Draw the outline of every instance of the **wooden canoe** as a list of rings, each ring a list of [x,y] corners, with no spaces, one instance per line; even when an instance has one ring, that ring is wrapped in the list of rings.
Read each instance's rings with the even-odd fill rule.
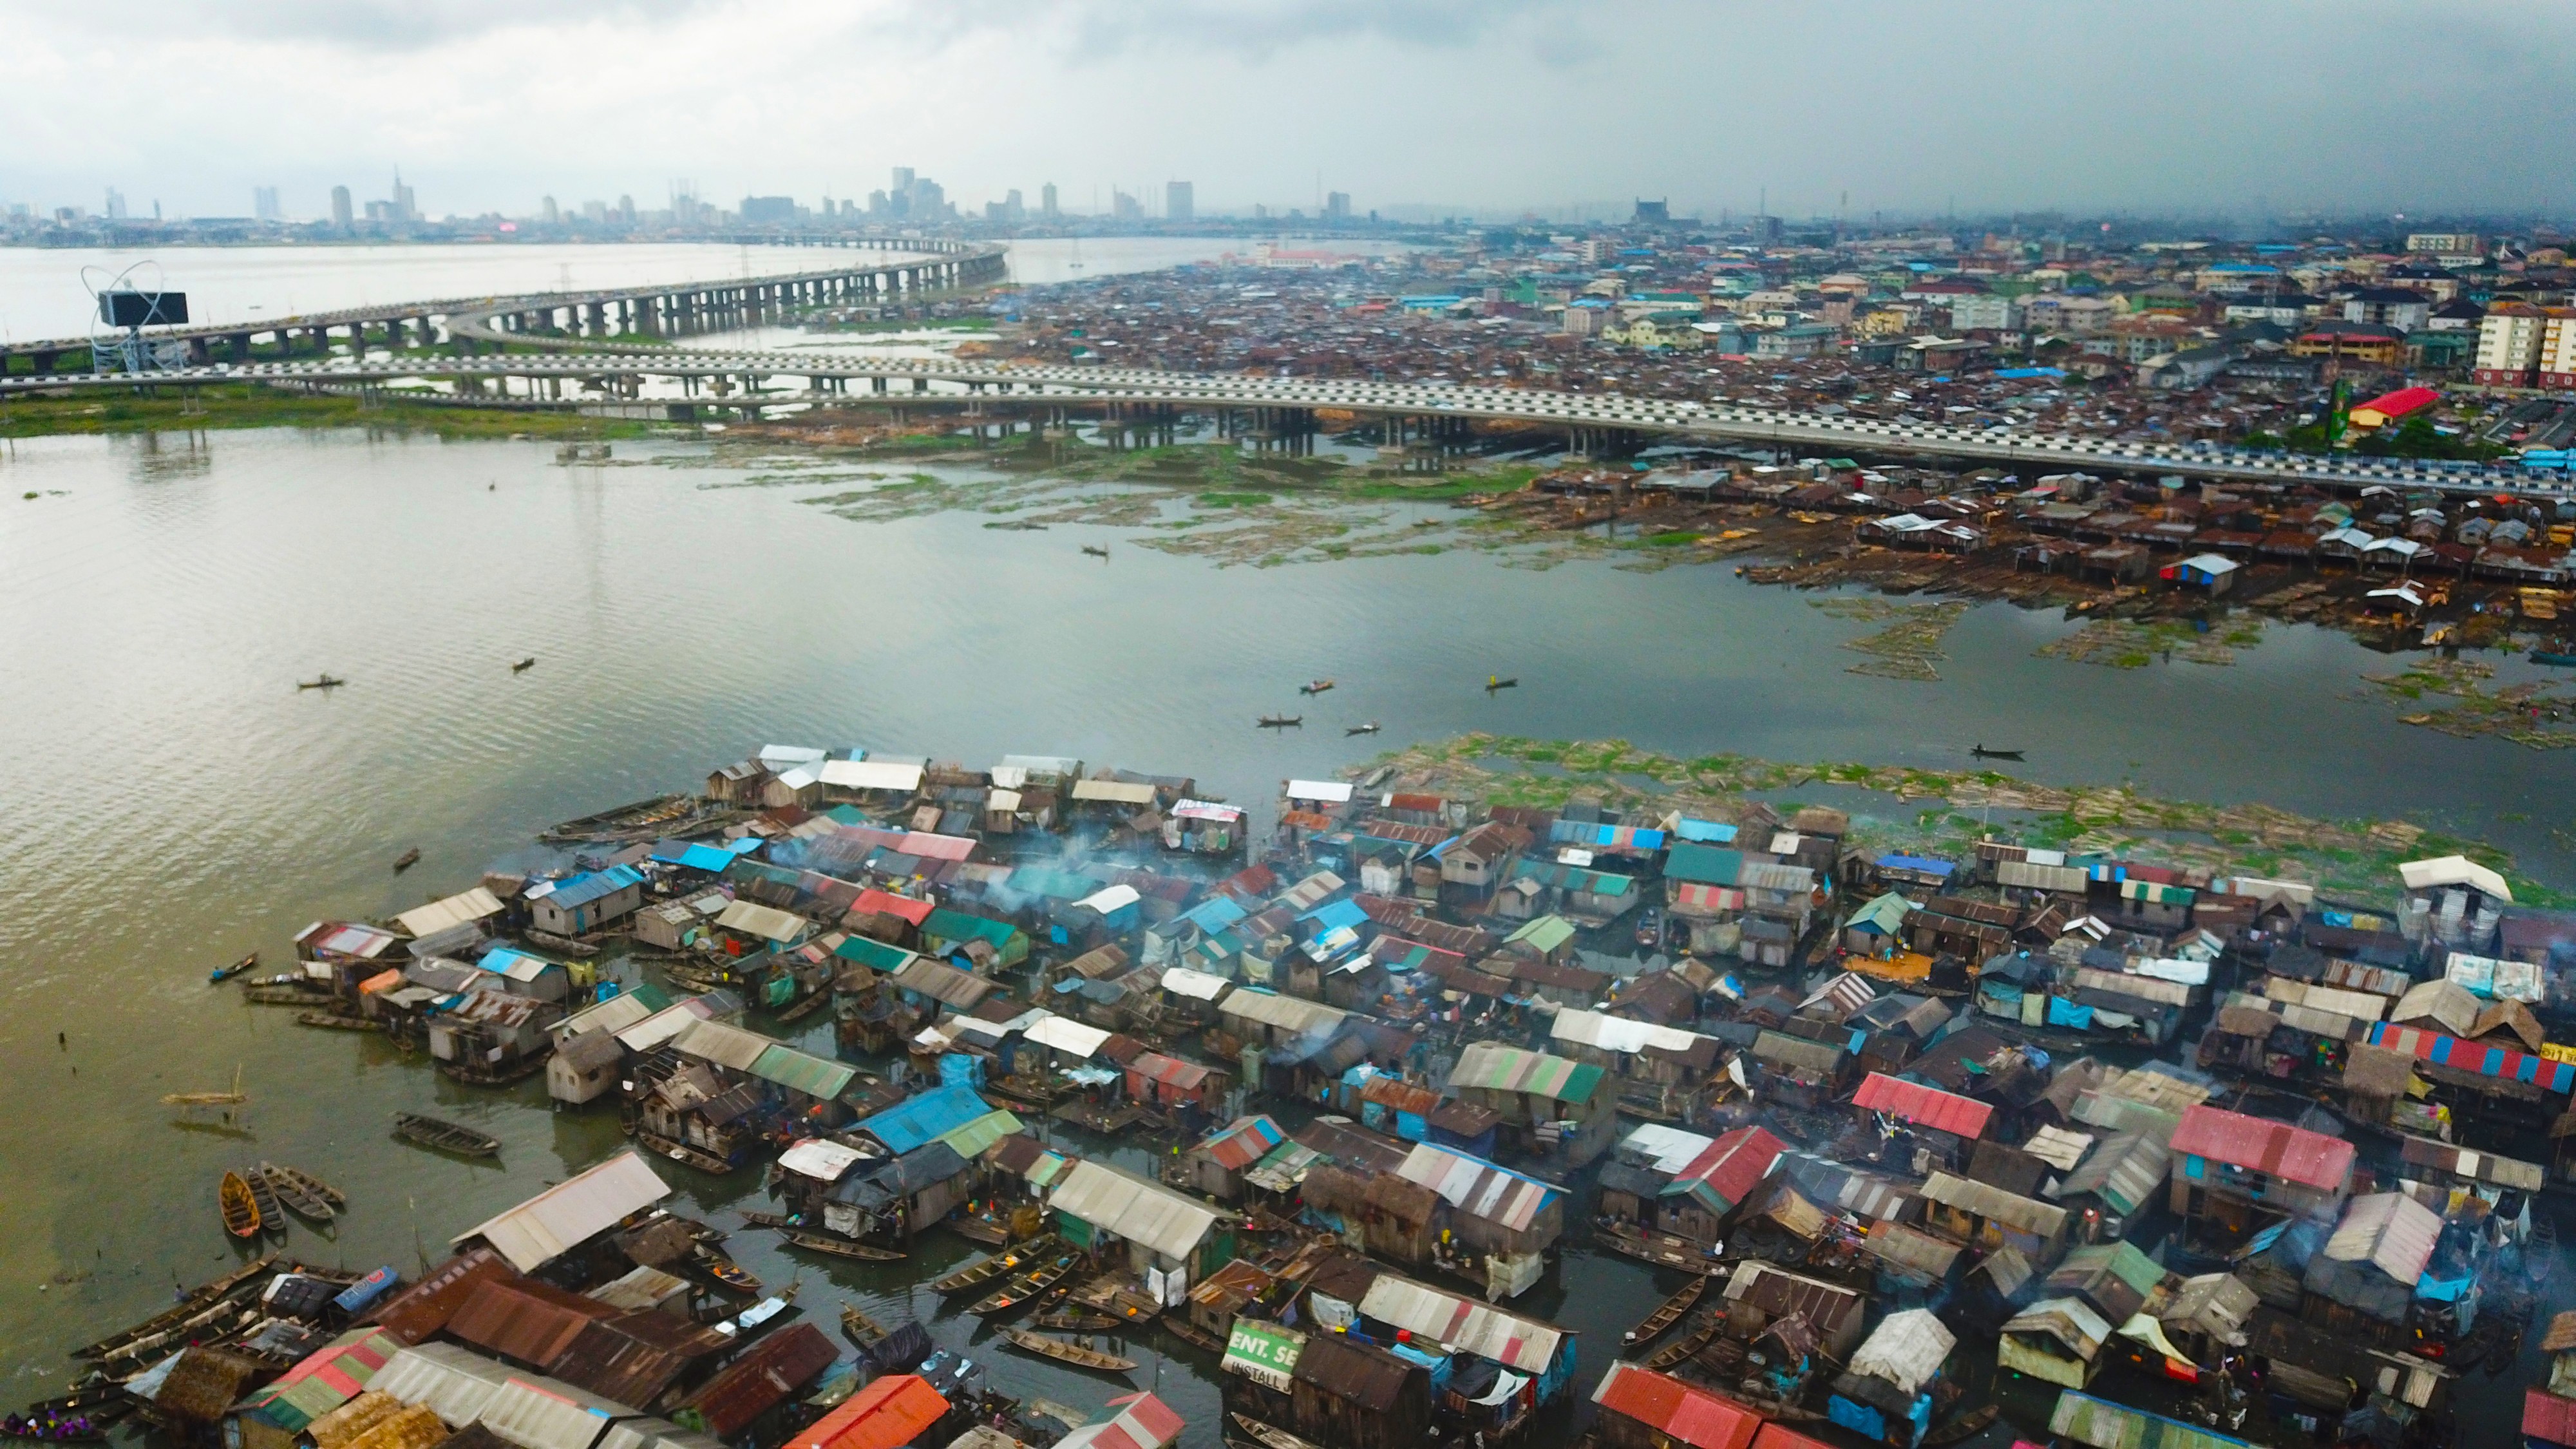
[[[274,1196],[291,1211],[311,1221],[327,1223],[336,1217],[335,1205],[311,1185],[309,1180],[299,1181],[301,1175],[264,1161],[257,1165],[257,1174],[267,1185]]]
[[[1041,1313],[1036,1322],[1039,1328],[1064,1332],[1093,1333],[1116,1332],[1126,1327],[1123,1321],[1100,1313],[1060,1310]]]
[[[905,1253],[878,1247],[830,1234],[794,1228],[777,1229],[788,1246],[830,1255],[877,1262],[901,1261],[908,1257]]]
[[[889,1331],[853,1304],[844,1303],[840,1312],[841,1325],[845,1334],[857,1347],[867,1347],[885,1338]]]
[[[734,1292],[756,1295],[762,1291],[762,1285],[756,1276],[729,1259],[711,1257],[702,1264],[705,1271],[714,1281]]]
[[[1241,1413],[1234,1413],[1229,1416],[1251,1441],[1268,1449],[1320,1449],[1316,1445],[1288,1431],[1255,1419]]]
[[[294,1183],[300,1191],[307,1193],[335,1209],[346,1207],[345,1195],[328,1183],[311,1174],[289,1166],[263,1164],[263,1169]]]
[[[1723,1316],[1713,1313],[1702,1316],[1684,1336],[1644,1360],[1644,1367],[1660,1371],[1679,1365],[1698,1354],[1716,1335]]]
[[[283,1233],[288,1227],[287,1219],[278,1199],[264,1173],[253,1167],[238,1174],[246,1184],[258,1209],[262,1231]]]
[[[832,993],[827,989],[818,989],[790,1003],[774,1016],[778,1024],[789,1024],[802,1020],[811,1015],[829,1002]]]
[[[1136,1361],[1109,1354],[1068,1341],[1017,1328],[1003,1328],[1000,1336],[1016,1347],[1077,1367],[1112,1373],[1129,1373],[1138,1366]]]
[[[1708,1287],[1708,1275],[1699,1275],[1668,1299],[1625,1335],[1624,1343],[1631,1346],[1649,1342],[1659,1337],[1683,1319],[1697,1303]]]
[[[800,1219],[787,1215],[755,1210],[745,1210],[741,1214],[746,1226],[757,1228],[787,1228],[804,1226]]]
[[[1052,1258],[1041,1260],[1039,1266],[1021,1274],[970,1306],[966,1312],[978,1317],[989,1317],[1022,1307],[1040,1296],[1070,1274],[1077,1260],[1076,1254],[1066,1252]]]
[[[1999,1405],[1988,1403],[1959,1418],[1928,1432],[1922,1442],[1926,1449],[1934,1449],[1959,1442],[1974,1435],[1994,1422],[1999,1415]]]
[[[249,1186],[237,1172],[227,1170],[219,1181],[219,1205],[225,1230],[233,1237],[244,1239],[256,1239],[262,1231],[260,1210]]]
[[[585,958],[596,955],[601,948],[597,945],[554,933],[531,928],[525,933],[531,942],[559,953]]]
[[[958,1217],[946,1220],[945,1225],[971,1241],[995,1248],[1007,1247],[1009,1240],[1007,1230],[1001,1225],[986,1219]]]
[[[637,1141],[657,1154],[712,1175],[726,1175],[739,1170],[737,1165],[713,1154],[681,1142],[639,1129],[634,1134]]]
[[[209,973],[209,984],[218,984],[242,975],[256,967],[259,959],[258,952],[253,951],[229,965],[211,969]]]
[[[245,1001],[251,1004],[308,1007],[331,1004],[332,998],[329,993],[291,984],[264,984],[245,987],[242,994]]]
[[[369,1018],[322,1010],[305,1010],[297,1013],[297,1023],[310,1027],[338,1030],[371,1031],[376,1029],[377,1023]]]
[[[89,1360],[111,1360],[130,1356],[164,1340],[170,1334],[184,1328],[243,1289],[244,1285],[268,1275],[276,1266],[276,1255],[270,1254],[189,1291],[185,1300],[153,1317],[110,1336],[73,1350],[70,1357]]]
[[[473,1157],[496,1157],[501,1145],[499,1139],[454,1123],[415,1113],[396,1113],[395,1130],[402,1137],[417,1144],[437,1150]]]
[[[945,1295],[966,1291],[1023,1269],[1049,1249],[1053,1242],[1052,1237],[1042,1237],[1018,1248],[996,1253],[966,1265],[934,1281],[929,1285],[932,1291]]]

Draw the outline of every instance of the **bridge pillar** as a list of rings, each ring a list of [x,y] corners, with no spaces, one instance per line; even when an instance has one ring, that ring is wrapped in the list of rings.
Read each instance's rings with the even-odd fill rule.
[[[232,360],[238,363],[247,363],[251,356],[251,334],[247,332],[236,332],[228,335],[226,339]]]

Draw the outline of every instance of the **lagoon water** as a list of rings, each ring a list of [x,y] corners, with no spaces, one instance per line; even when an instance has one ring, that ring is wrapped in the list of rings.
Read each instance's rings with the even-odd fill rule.
[[[149,1312],[238,1257],[217,1226],[212,1184],[223,1167],[265,1158],[312,1168],[348,1190],[352,1206],[330,1237],[296,1226],[286,1251],[313,1260],[414,1270],[452,1235],[619,1148],[614,1112],[551,1113],[539,1080],[502,1092],[460,1090],[376,1039],[310,1031],[205,983],[206,969],[255,948],[276,962],[308,921],[380,914],[462,888],[550,822],[688,785],[767,742],[849,745],[982,762],[1015,750],[1187,775],[1265,815],[1282,778],[1325,774],[1400,743],[1479,729],[1542,737],[1622,737],[1666,751],[1957,765],[1974,740],[2025,747],[2027,775],[2344,816],[2401,816],[2500,841],[2556,886],[2576,878],[2562,843],[2576,759],[2406,728],[2359,677],[2390,662],[2325,631],[2277,625],[2235,666],[2112,670],[2034,657],[2067,623],[1995,605],[1965,615],[1935,684],[1858,677],[1840,643],[1870,629],[1713,567],[1637,575],[1590,563],[1532,572],[1471,553],[1234,570],[1130,546],[1116,529],[991,532],[969,515],[855,524],[798,501],[830,487],[744,486],[750,469],[705,465],[706,442],[618,443],[619,466],[560,466],[549,443],[284,431],[22,441],[0,448],[0,1049],[16,1093],[0,1122],[0,1402],[53,1391],[68,1347]],[[826,1323],[844,1291],[882,1320],[918,1310],[944,1344],[967,1345],[977,1325],[907,1286],[968,1250],[934,1232],[919,1267],[795,1264],[747,1232],[732,1247],[770,1283],[803,1271],[804,1303]],[[1527,1301],[1580,1329],[1595,1372],[1657,1293],[1641,1267],[1576,1258]],[[505,1140],[500,1165],[464,1166],[394,1143],[386,1125],[403,1108],[469,1121]],[[979,1346],[1002,1389],[1097,1407],[1107,1382]],[[1212,1365],[1143,1349],[1131,1356],[1214,1444]],[[231,1124],[176,1124],[162,1093],[224,1086],[239,1068],[252,1102]],[[715,1182],[671,1166],[688,1208],[756,1206],[756,1172]],[[1340,681],[1284,736],[1252,728],[1317,675]],[[292,687],[324,670],[351,681],[326,695]],[[1369,719],[1384,735],[1345,741],[1339,727]],[[1487,696],[1488,673],[1519,676],[1521,689]],[[416,846],[422,862],[396,878],[390,860]]]

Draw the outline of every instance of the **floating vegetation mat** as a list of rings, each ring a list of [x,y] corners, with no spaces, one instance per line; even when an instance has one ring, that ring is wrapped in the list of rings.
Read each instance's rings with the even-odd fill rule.
[[[2225,666],[2236,663],[2236,650],[2260,643],[2261,629],[2256,622],[2232,617],[2204,631],[2187,621],[2144,622],[2110,619],[2094,619],[2072,634],[2043,646],[2035,652],[2043,657],[2116,668],[2143,668],[2162,659]]]
[[[1904,680],[1937,681],[1940,677],[1933,663],[1948,657],[1940,648],[1947,634],[1969,607],[1965,601],[1924,604],[1905,604],[1877,598],[1845,597],[1811,601],[1814,607],[1833,617],[1888,624],[1883,630],[1844,642],[1843,647],[1872,657],[1848,668],[1849,673]]]
[[[2399,673],[2364,675],[2365,680],[2393,698],[2415,702],[2431,695],[2454,701],[2444,707],[2400,716],[2401,722],[2461,738],[2495,737],[2533,749],[2576,748],[2576,704],[2557,682],[2542,679],[2489,690],[2484,683],[2493,677],[2493,666],[2477,660],[2438,657],[2418,661]]]
[[[1384,788],[1552,808],[1579,798],[1615,811],[1733,820],[1758,796],[1840,785],[1880,793],[1913,810],[1886,818],[1854,817],[1850,842],[1870,852],[1900,850],[1966,859],[1985,836],[2031,845],[2314,883],[2338,900],[2395,904],[2400,861],[2458,852],[2507,873],[2519,900],[2552,905],[2576,899],[2514,873],[2511,855],[2483,842],[2452,837],[2403,820],[2325,820],[2257,804],[2219,805],[2161,798],[2128,786],[2067,788],[1989,772],[1850,763],[1795,764],[1727,754],[1685,758],[1637,748],[1625,741],[1554,741],[1476,733],[1395,752],[1347,773],[1358,779],[1386,769]]]

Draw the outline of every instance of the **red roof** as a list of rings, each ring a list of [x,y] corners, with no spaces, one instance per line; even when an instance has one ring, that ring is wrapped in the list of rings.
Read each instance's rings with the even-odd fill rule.
[[[2562,1445],[2576,1445],[2576,1400],[2554,1395],[2539,1387],[2527,1387],[2521,1429],[2526,1437]]]
[[[1629,1417],[1692,1449],[1749,1449],[1765,1420],[1750,1408],[1656,1372],[1623,1362],[1614,1363],[1593,1395],[1602,1408]]]
[[[894,915],[918,927],[936,907],[936,902],[899,895],[874,888],[861,890],[850,909],[854,912]]]
[[[1149,1051],[1139,1055],[1126,1066],[1130,1073],[1162,1084],[1187,1090],[1194,1089],[1206,1080],[1211,1069],[1197,1064],[1182,1061]]]
[[[876,1379],[858,1391],[854,1396],[788,1441],[788,1449],[900,1449],[945,1415],[949,1402],[918,1375],[907,1374]]]
[[[1725,1133],[1690,1162],[1676,1177],[1704,1180],[1728,1203],[1741,1203],[1768,1172],[1773,1162],[1787,1148],[1785,1143],[1760,1126],[1747,1126]]]
[[[1108,1422],[1077,1429],[1061,1443],[1081,1449],[1163,1449],[1177,1440],[1186,1425],[1179,1415],[1152,1393],[1141,1393],[1112,1399],[1108,1406],[1121,1410]]]
[[[2440,395],[2434,390],[2418,386],[2399,389],[2353,406],[2353,411],[2371,410],[2391,419],[2404,416],[2437,402]]]
[[[2202,1157],[2321,1189],[2336,1190],[2347,1185],[2356,1154],[2352,1142],[2300,1129],[2286,1124],[2196,1104],[2186,1109],[2171,1144],[2173,1152]]]
[[[1922,1084],[1872,1072],[1855,1095],[1855,1105],[1896,1116],[1912,1123],[1971,1139],[1981,1136],[1992,1114],[1991,1105]]]

